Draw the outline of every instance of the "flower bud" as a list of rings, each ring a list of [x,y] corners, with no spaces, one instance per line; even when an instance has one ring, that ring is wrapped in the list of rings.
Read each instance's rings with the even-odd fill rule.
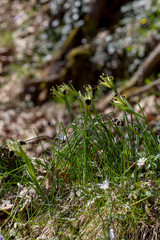
[[[91,104],[91,100],[90,99],[86,99],[85,102],[86,105],[90,105]]]

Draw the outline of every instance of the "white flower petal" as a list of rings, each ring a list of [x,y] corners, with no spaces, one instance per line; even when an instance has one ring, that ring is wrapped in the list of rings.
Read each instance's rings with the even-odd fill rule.
[[[115,234],[113,229],[111,228],[109,232],[110,238],[112,240],[116,239],[115,238]]]
[[[137,163],[138,167],[140,167],[144,166],[147,159],[148,158],[143,157],[139,159],[138,159]]]
[[[109,188],[109,181],[107,179],[101,184],[99,184],[99,188],[105,190]]]

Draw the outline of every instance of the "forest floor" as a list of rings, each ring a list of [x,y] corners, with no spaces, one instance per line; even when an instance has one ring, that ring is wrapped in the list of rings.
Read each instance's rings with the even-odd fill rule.
[[[27,150],[30,156],[37,157],[48,151],[50,147],[48,140],[54,139],[59,130],[59,123],[63,122],[64,127],[68,127],[71,123],[69,115],[66,108],[63,104],[57,103],[51,99],[46,101],[46,96],[45,87],[42,86],[43,91],[39,97],[40,103],[36,104],[32,99],[32,88],[30,88],[30,92],[26,93],[24,90],[24,81],[37,77],[39,77],[41,67],[51,58],[51,54],[47,53],[39,62],[38,56],[34,54],[35,45],[42,44],[44,40],[39,40],[40,42],[36,44],[36,29],[41,30],[45,25],[49,25],[49,21],[46,16],[45,11],[40,13],[36,12],[32,13],[33,17],[37,21],[37,25],[29,25],[27,27],[20,25],[26,21],[32,22],[32,18],[25,13],[30,12],[35,1],[29,1],[29,4],[24,4],[20,1],[15,1],[10,5],[10,0],[1,0],[0,5],[0,32],[3,40],[0,43],[0,143],[2,146],[7,139],[28,141]],[[157,136],[160,134],[160,95],[158,94],[160,91],[160,84],[158,83],[151,88],[142,88],[137,95],[136,93],[140,88],[137,87],[134,94],[128,94],[129,100],[136,112],[140,113],[138,105],[136,101],[137,99],[151,127]],[[109,91],[109,94],[100,96],[96,100],[96,106],[100,113],[109,114],[107,113],[114,112],[115,118],[119,113],[113,107],[108,104],[108,100],[112,94]],[[36,231],[46,232],[49,231],[45,228]],[[83,219],[79,219],[80,222],[84,220]]]

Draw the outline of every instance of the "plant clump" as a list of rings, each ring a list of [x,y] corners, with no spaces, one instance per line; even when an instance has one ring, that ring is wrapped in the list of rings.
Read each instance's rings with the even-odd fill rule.
[[[142,239],[148,233],[151,240],[156,232],[158,238],[160,234],[158,217],[159,199],[158,191],[160,190],[159,180],[160,178],[160,141],[154,132],[150,127],[144,114],[140,106],[140,113],[136,112],[128,101],[126,97],[120,94],[114,82],[114,78],[103,73],[100,77],[97,90],[104,86],[113,90],[113,97],[111,104],[120,110],[121,114],[115,119],[113,114],[99,114],[96,109],[94,102],[93,86],[89,85],[84,85],[84,94],[80,91],[76,91],[71,82],[68,85],[64,83],[51,89],[53,97],[65,101],[71,120],[71,124],[67,129],[61,122],[59,125],[59,130],[55,138],[51,140],[50,158],[46,158],[45,153],[39,158],[33,158],[28,155],[25,149],[27,145],[25,141],[8,140],[6,143],[6,148],[11,155],[11,159],[15,160],[12,155],[17,156],[20,165],[17,165],[12,169],[1,168],[1,189],[3,189],[3,198],[8,197],[8,202],[2,201],[0,208],[0,213],[3,217],[1,222],[2,230],[2,236],[8,237],[12,235],[24,240],[28,236],[33,239],[40,239],[42,232],[46,239],[56,238],[61,239],[75,238],[88,239],[133,239],[138,236]],[[79,103],[80,115],[74,115],[71,107],[70,96]],[[41,232],[38,235],[35,230],[36,225]],[[11,198],[7,195],[13,193],[15,197]],[[9,229],[7,223],[9,223]]]

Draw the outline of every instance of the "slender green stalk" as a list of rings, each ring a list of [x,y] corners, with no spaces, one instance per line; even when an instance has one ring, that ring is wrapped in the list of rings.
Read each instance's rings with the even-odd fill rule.
[[[71,112],[71,111],[68,100],[66,94],[64,97],[66,106],[71,120],[72,123],[73,121],[73,116]]]
[[[87,179],[88,163],[88,139],[87,140],[88,132],[88,124],[89,110],[89,106],[86,105],[85,109],[85,113],[84,126],[85,139],[84,140],[84,176],[83,181],[85,185],[87,183]]]

